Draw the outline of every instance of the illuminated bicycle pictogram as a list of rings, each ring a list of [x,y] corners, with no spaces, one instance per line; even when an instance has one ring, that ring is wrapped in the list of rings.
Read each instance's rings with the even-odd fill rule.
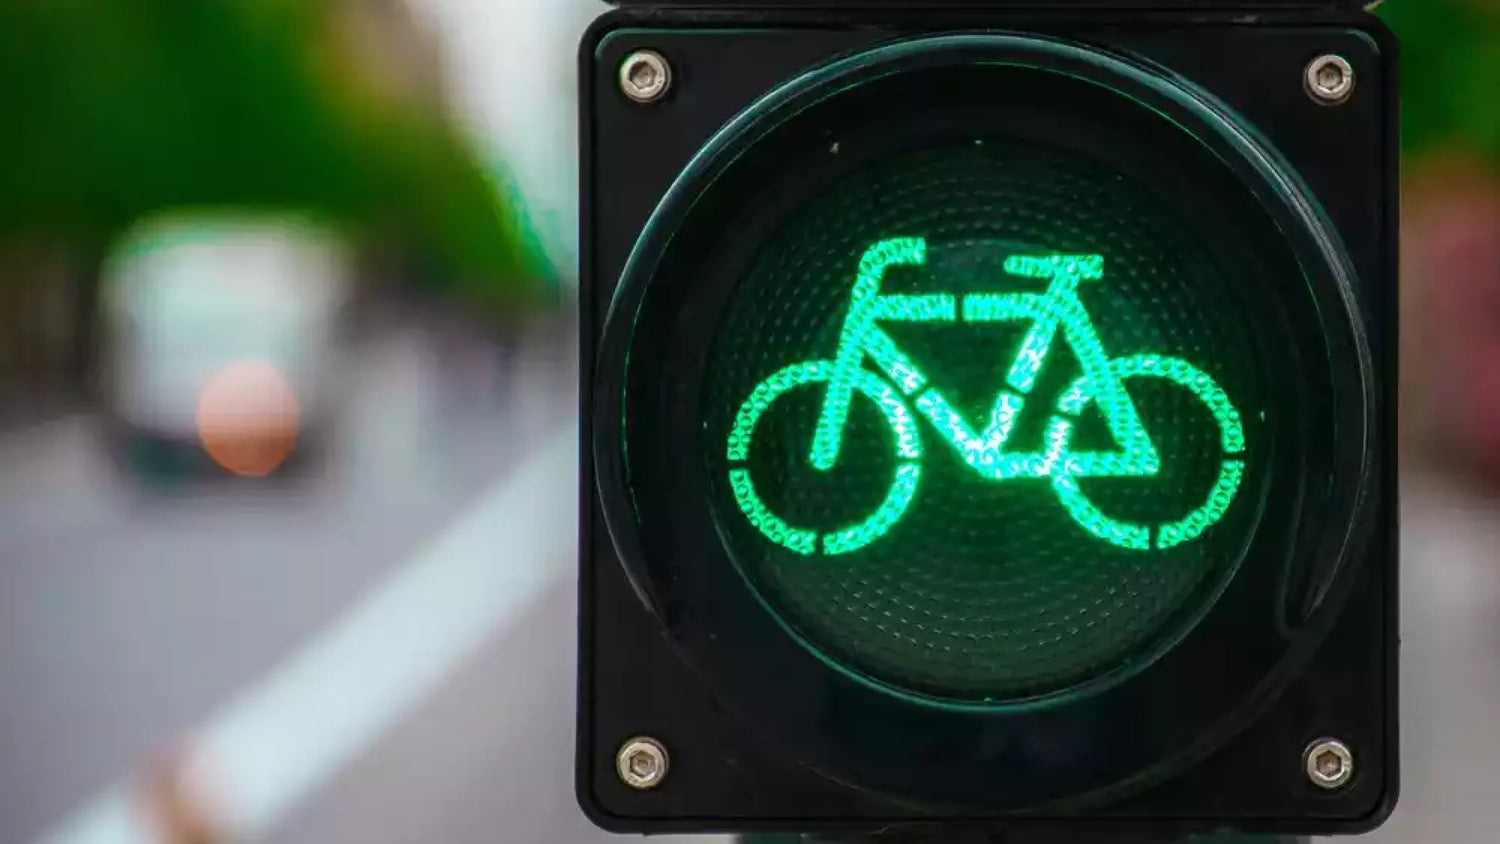
[[[1240,487],[1245,467],[1245,439],[1240,414],[1212,377],[1185,360],[1157,354],[1109,357],[1078,290],[1082,282],[1103,280],[1102,255],[1017,255],[1006,258],[1005,271],[1015,276],[1048,281],[1045,293],[882,294],[884,273],[895,265],[925,265],[928,247],[924,238],[893,238],[874,243],[861,257],[834,359],[795,362],[760,382],[738,410],[728,440],[729,482],[740,509],[766,538],[799,554],[845,554],[867,546],[888,533],[909,510],[921,479],[923,452],[913,408],[928,420],[975,474],[990,481],[1048,480],[1064,510],[1089,534],[1118,547],[1135,550],[1166,549],[1193,540],[1224,516]],[[837,464],[853,397],[860,394],[874,403],[892,431],[897,460],[892,483],[875,511],[859,522],[825,531],[791,525],[768,507],[757,492],[748,465],[755,426],[775,400],[799,387],[827,384],[808,457],[814,470],[829,471]],[[1160,472],[1161,459],[1123,382],[1130,378],[1162,378],[1188,390],[1207,407],[1217,426],[1224,458],[1204,503],[1174,521],[1146,524],[1109,517],[1090,501],[1078,481],[1087,478],[1151,478]],[[1031,326],[1020,345],[983,430],[976,432],[916,364],[880,326],[884,323],[957,323],[1030,322]],[[1058,334],[1079,360],[1082,373],[1057,399],[1041,452],[1007,451],[1006,444]],[[1103,451],[1073,451],[1070,446],[1078,417],[1093,402],[1101,412],[1117,448]],[[881,374],[864,367],[868,359]]]

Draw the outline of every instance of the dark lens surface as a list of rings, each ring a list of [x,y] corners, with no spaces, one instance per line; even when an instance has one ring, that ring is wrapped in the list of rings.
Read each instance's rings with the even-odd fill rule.
[[[1183,209],[1181,180],[1166,188],[1140,172],[1084,153],[1005,135],[970,135],[876,156],[818,189],[760,243],[726,309],[707,363],[702,413],[715,518],[733,559],[770,611],[821,657],[856,676],[904,693],[978,705],[1048,695],[1145,662],[1202,614],[1233,570],[1255,522],[1267,440],[1263,409],[1270,384],[1245,297],[1256,281],[1220,242],[1233,237]],[[899,237],[923,241],[923,261],[890,268],[881,280],[882,294],[952,295],[953,317],[877,323],[927,382],[916,390],[868,350],[858,352],[865,389],[853,389],[835,465],[820,470],[809,460],[844,335],[861,258],[873,244]],[[1034,319],[965,320],[964,303],[979,294],[1047,294],[1051,279],[1016,273],[1018,256],[1101,255],[1103,277],[1075,281],[1082,313],[1054,314],[1061,325],[1029,385],[1007,383]],[[922,407],[936,395],[960,415],[973,435],[983,435],[1003,390],[1020,404],[1001,454],[1053,457],[1049,470],[989,477]],[[1159,459],[1152,468],[1068,473],[1062,466],[1074,455],[1141,455],[1119,432],[1144,433]],[[1091,395],[1122,387],[1138,419],[1112,428],[1097,397],[1070,409],[1066,395],[1086,377]],[[762,400],[745,448],[730,443],[759,387]],[[1117,366],[1113,378],[1084,361],[1091,336]],[[843,545],[829,539],[883,511],[888,518]],[[775,390],[777,372],[802,372],[798,383]],[[1059,419],[1070,426],[1065,448],[1053,444]],[[1190,364],[1194,374],[1162,377],[1176,362]]]

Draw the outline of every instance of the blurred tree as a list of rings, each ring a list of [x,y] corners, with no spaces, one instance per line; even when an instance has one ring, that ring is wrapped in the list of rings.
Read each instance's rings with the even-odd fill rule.
[[[527,237],[524,220],[465,142],[435,108],[423,108],[380,76],[389,42],[369,38],[368,18],[350,20],[350,6],[364,0],[7,0],[0,7],[0,166],[0,240],[101,242],[131,222],[161,210],[197,206],[285,207],[315,211],[360,237],[404,240],[437,260],[439,275],[463,285],[468,294],[505,308],[535,299],[549,271]]]
[[[1439,151],[1464,148],[1500,164],[1500,97],[1496,93],[1500,78],[1500,3],[1493,0],[1388,0],[1378,11],[1401,39],[1403,150],[1409,160],[1420,159]]]

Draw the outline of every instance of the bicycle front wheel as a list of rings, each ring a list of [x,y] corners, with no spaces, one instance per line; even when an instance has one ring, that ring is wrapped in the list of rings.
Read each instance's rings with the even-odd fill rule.
[[[1051,420],[1060,452],[1051,474],[1052,485],[1062,505],[1079,525],[1095,536],[1117,546],[1134,550],[1167,549],[1196,539],[1224,516],[1239,491],[1245,472],[1245,438],[1241,416],[1221,387],[1206,373],[1184,360],[1154,355],[1141,355],[1110,360],[1109,373],[1122,382],[1131,378],[1159,378],[1189,390],[1208,410],[1218,427],[1218,439],[1224,455],[1206,501],[1182,517],[1159,523],[1140,523],[1108,516],[1088,498],[1077,480],[1081,477],[1124,477],[1107,471],[1094,473],[1078,468],[1083,461],[1071,459],[1070,446],[1073,427],[1062,415]],[[1074,416],[1095,399],[1096,382],[1086,377],[1075,382],[1060,400],[1058,409],[1066,416]]]
[[[910,507],[921,476],[921,443],[915,418],[896,389],[869,371],[859,370],[853,381],[854,394],[866,397],[876,405],[891,432],[898,457],[892,481],[880,505],[869,516],[853,524],[826,531],[792,525],[771,510],[756,490],[749,464],[756,426],[773,403],[794,389],[833,381],[835,366],[832,361],[809,361],[788,366],[762,381],[739,408],[728,440],[729,483],[738,506],[751,523],[768,539],[799,554],[846,554],[867,546],[889,532]]]

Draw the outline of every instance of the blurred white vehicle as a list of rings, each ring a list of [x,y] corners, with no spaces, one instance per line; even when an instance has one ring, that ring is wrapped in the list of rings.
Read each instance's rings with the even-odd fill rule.
[[[343,242],[332,233],[296,218],[227,213],[164,216],[139,225],[124,238],[104,266],[102,297],[105,314],[103,406],[131,466],[189,465],[205,455],[221,468],[240,475],[265,476],[329,435],[338,404],[341,313],[351,294],[351,258]]]

